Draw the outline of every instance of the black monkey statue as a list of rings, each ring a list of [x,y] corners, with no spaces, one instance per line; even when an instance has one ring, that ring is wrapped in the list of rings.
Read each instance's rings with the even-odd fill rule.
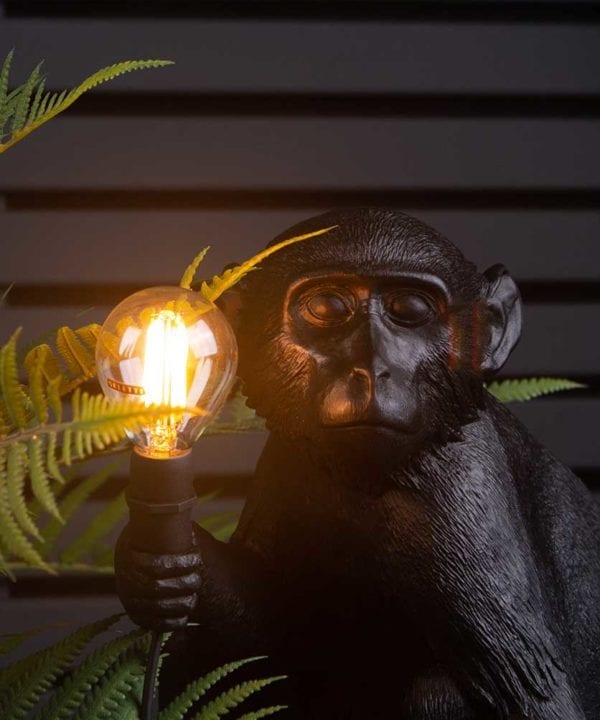
[[[249,275],[224,308],[236,330],[240,353],[239,373],[251,406],[266,420],[270,435],[256,470],[239,526],[228,545],[198,531],[196,548],[185,556],[154,556],[133,551],[124,530],[116,552],[117,589],[131,617],[148,627],[175,628],[190,620],[199,624],[177,634],[163,684],[174,690],[220,662],[260,654],[269,655],[272,667],[288,673],[282,717],[309,719],[490,720],[598,720],[600,716],[600,511],[580,480],[533,437],[518,420],[483,387],[504,363],[521,335],[521,300],[515,283],[501,264],[480,273],[448,240],[422,222],[399,212],[380,209],[350,209],[326,213],[294,226],[275,241],[335,224],[333,231],[280,250]]]

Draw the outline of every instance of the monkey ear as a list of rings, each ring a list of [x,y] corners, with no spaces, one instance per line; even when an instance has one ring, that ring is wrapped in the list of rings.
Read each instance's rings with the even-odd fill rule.
[[[504,364],[520,338],[522,322],[522,306],[520,293],[514,281],[503,264],[495,264],[483,273],[485,281],[483,296],[488,313],[489,333],[488,344],[484,351],[483,359],[481,365],[481,372],[484,380],[493,376]]]

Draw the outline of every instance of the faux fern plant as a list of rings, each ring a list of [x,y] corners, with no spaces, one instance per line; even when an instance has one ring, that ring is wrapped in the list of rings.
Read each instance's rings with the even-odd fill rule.
[[[59,93],[45,92],[45,78],[41,73],[42,62],[31,73],[26,82],[9,91],[9,75],[13,57],[13,50],[7,56],[0,71],[0,153],[5,151],[35,130],[71,106],[81,95],[95,87],[128,72],[144,69],[163,67],[174,63],[166,60],[130,60],[114,64],[95,72],[76,87],[69,91],[65,90]]]
[[[139,629],[128,632],[121,632],[86,655],[81,655],[98,637],[112,629],[121,617],[117,615],[81,627],[59,642],[0,669],[0,716],[4,720],[133,720],[139,719],[144,674],[150,643],[150,633]],[[266,707],[258,711],[244,712],[242,703],[269,685],[282,680],[284,676],[260,678],[238,682],[228,688],[220,689],[224,681],[230,679],[243,666],[260,661],[263,657],[254,657],[225,664],[193,682],[159,714],[159,720],[216,720],[224,716],[242,720],[257,720],[285,709],[282,705]],[[33,634],[27,633],[0,636],[0,656],[12,651]]]

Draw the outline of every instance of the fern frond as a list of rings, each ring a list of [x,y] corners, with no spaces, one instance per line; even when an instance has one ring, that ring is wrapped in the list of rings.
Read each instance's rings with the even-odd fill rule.
[[[73,376],[87,379],[93,376],[95,371],[95,367],[94,348],[87,348],[79,339],[76,332],[66,326],[58,330],[56,338],[56,342],[57,350]]]
[[[257,265],[272,254],[289,245],[321,235],[333,229],[338,226],[331,226],[316,231],[284,240],[272,246],[267,248],[248,260],[241,264],[225,271],[222,275],[213,277],[212,281],[208,282],[204,281],[201,286],[200,291],[209,302],[213,302],[225,292],[230,289],[243,278],[246,274],[255,269]]]
[[[268,707],[254,712],[245,713],[237,720],[258,720],[261,718],[269,716],[286,709],[289,706],[281,705]]]
[[[535,378],[511,379],[499,381],[493,381],[486,386],[488,391],[502,403],[521,402],[529,400],[544,395],[572,389],[586,388],[586,385],[566,379],[547,377],[533,377]]]
[[[60,522],[63,522],[54,495],[51,490],[45,465],[46,459],[44,451],[44,439],[37,437],[33,437],[28,444],[28,457],[32,491],[34,495],[46,511]]]
[[[185,690],[166,707],[160,712],[159,720],[182,720],[189,709],[216,684],[241,667],[249,663],[263,659],[267,656],[258,656],[228,663],[201,677],[188,685]]]
[[[64,680],[41,711],[35,716],[34,720],[68,720],[84,702],[90,693],[113,664],[127,651],[145,635],[146,631],[138,629],[106,643],[86,657],[78,668]]]
[[[96,546],[98,542],[110,532],[114,527],[127,513],[128,507],[126,502],[124,493],[120,493],[116,498],[109,502],[87,527],[84,532],[75,539],[61,554],[61,560],[66,563],[74,563]]]
[[[39,80],[39,66],[33,72],[26,83],[18,88],[15,96],[17,105],[12,111],[13,119],[9,135],[5,142],[0,143],[0,154],[48,121],[71,106],[81,95],[95,87],[125,73],[142,69],[163,67],[172,64],[172,61],[156,60],[137,60],[120,62],[104,68],[96,72],[87,78],[78,86],[72,90],[59,93],[46,93],[43,97],[36,92],[34,102],[30,108],[31,96]],[[10,52],[0,77],[0,91],[4,76],[7,83],[10,66],[9,58],[13,59]],[[34,113],[33,104],[37,107]],[[0,137],[1,142],[5,138]]]
[[[40,72],[41,62],[34,69],[25,83],[22,87],[18,95],[15,106],[11,126],[11,132],[13,135],[21,130],[25,124],[27,119],[28,111],[32,94],[40,79]]]
[[[18,371],[16,349],[16,343],[23,328],[18,328],[13,334],[8,342],[0,351],[0,388],[5,407],[10,420],[15,427],[22,428],[26,427],[28,420],[24,393],[18,378]]]
[[[74,720],[107,720],[111,718],[125,718],[140,703],[144,673],[144,658],[147,654],[149,639],[146,633],[136,645],[143,643],[145,651],[141,653],[138,647],[131,647],[122,654],[110,666],[96,684],[73,716]]]
[[[207,246],[198,253],[186,269],[179,284],[183,289],[190,289],[195,277],[198,268],[211,246]]]
[[[3,136],[3,129],[5,124],[14,111],[14,103],[9,103],[8,88],[8,80],[13,57],[14,55],[14,50],[11,50],[5,59],[0,72],[0,141]]]
[[[65,671],[91,640],[116,622],[119,616],[112,616],[80,628],[60,642],[20,661],[0,672],[0,710],[1,716],[13,720],[24,720],[43,694]]]
[[[25,499],[25,481],[28,464],[26,444],[17,443],[6,450],[7,456],[6,464],[7,482],[7,488],[9,503],[9,510],[13,515],[22,530],[39,540],[41,540],[38,530],[30,516]]]
[[[49,404],[45,389],[46,382],[44,375],[44,358],[41,352],[30,366],[29,379],[29,394],[36,420],[39,424],[43,424],[47,422],[49,418]]]
[[[51,572],[51,568],[47,565],[26,536],[12,514],[11,509],[7,484],[8,482],[7,474],[2,472],[0,476],[0,547],[8,553],[21,558],[31,566]]]
[[[247,699],[271,684],[286,678],[286,676],[276,676],[270,678],[251,680],[240,684],[221,694],[216,698],[210,702],[198,713],[194,716],[193,720],[217,720],[236,708]]]

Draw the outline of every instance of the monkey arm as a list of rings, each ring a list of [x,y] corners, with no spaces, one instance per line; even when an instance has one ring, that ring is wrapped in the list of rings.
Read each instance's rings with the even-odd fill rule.
[[[430,631],[430,642],[451,660],[473,691],[508,718],[515,712],[534,720],[583,720],[584,716],[571,683],[568,655],[553,631],[548,605],[542,593],[537,563],[518,504],[513,477],[500,452],[485,456],[474,440],[448,452],[458,452],[444,467],[453,474],[449,482],[433,481],[426,491],[432,504],[433,577],[436,586],[435,601],[439,625]]]

